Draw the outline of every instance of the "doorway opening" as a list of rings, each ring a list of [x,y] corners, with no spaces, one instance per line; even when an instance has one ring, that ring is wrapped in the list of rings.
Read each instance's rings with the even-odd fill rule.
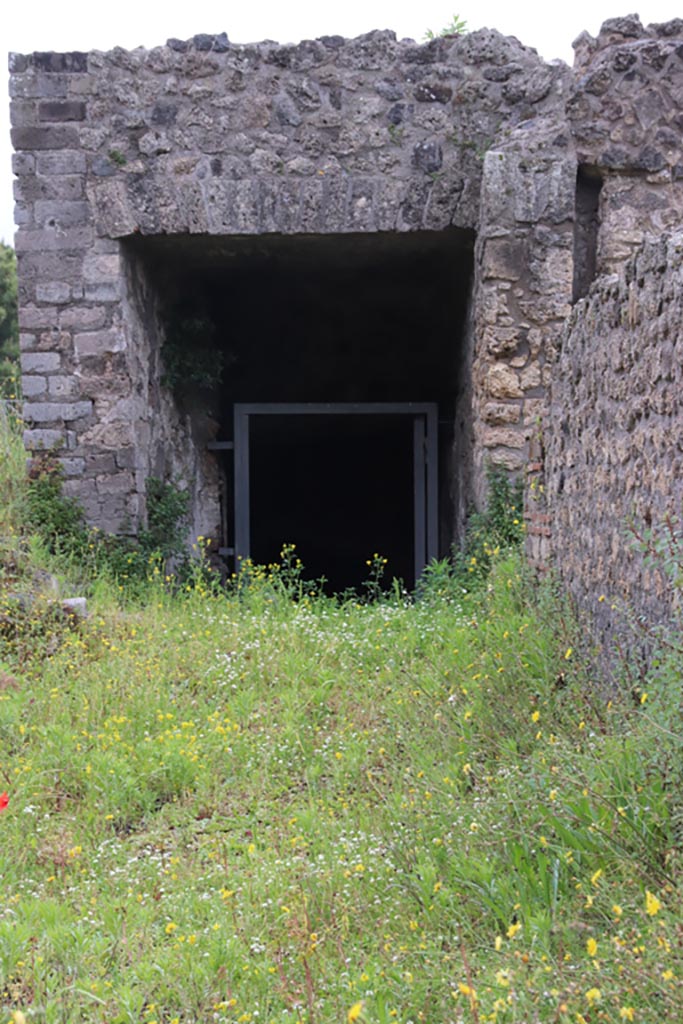
[[[437,556],[438,453],[436,405],[403,403],[279,404],[238,404],[235,408],[235,555],[238,562],[248,556],[261,565],[276,561],[284,544],[293,542],[310,578],[324,578],[330,591],[340,592],[356,586],[365,568],[379,556],[387,560],[387,578],[398,578],[411,589],[427,563]]]
[[[430,511],[435,539],[428,556],[445,557],[458,536],[469,495],[471,435],[470,383],[471,343],[467,320],[473,264],[474,232],[453,230],[306,236],[134,236],[122,242],[135,278],[147,282],[142,292],[155,303],[157,330],[157,357],[150,362],[167,384],[171,335],[185,361],[175,402],[195,424],[187,434],[188,446],[200,438],[222,472],[222,550],[235,549],[238,476],[234,462],[236,408],[247,405],[429,405],[435,407],[435,494]],[[391,558],[388,570],[409,583],[415,580],[413,419],[388,411],[383,415],[253,416],[249,455],[253,463],[250,554],[261,562],[276,559],[282,541],[298,544],[308,574],[338,580],[340,586],[359,586],[367,574],[366,559],[376,551]],[[353,543],[347,526],[353,509],[363,509],[367,529],[354,540],[353,573],[344,577],[342,548]],[[318,493],[325,508],[325,520],[308,514],[305,496]],[[209,388],[196,372],[201,362],[202,377],[213,375]],[[285,530],[272,525],[275,510]],[[166,433],[177,445],[180,431]]]

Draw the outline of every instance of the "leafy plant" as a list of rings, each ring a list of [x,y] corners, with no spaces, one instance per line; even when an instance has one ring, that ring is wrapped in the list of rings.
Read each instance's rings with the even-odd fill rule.
[[[17,303],[17,283],[16,260],[14,249],[0,241],[0,398],[12,399],[18,394],[20,372],[19,367],[19,337]]]
[[[459,16],[458,14],[454,14],[449,23],[436,33],[430,29],[426,30],[424,38],[427,40],[432,40],[439,37],[456,36],[467,33],[467,21]]]
[[[511,480],[504,469],[489,464],[487,468],[487,502],[484,511],[473,513],[469,520],[463,549],[453,552],[453,573],[468,588],[487,577],[494,559],[504,552],[520,548],[524,537],[523,506],[523,484],[521,479]]]
[[[87,545],[87,532],[82,510],[76,501],[63,495],[62,488],[64,474],[63,467],[53,452],[47,451],[35,455],[28,472],[28,486],[25,491],[23,511],[26,527],[39,535],[52,554],[82,554]]]
[[[216,338],[216,325],[197,300],[170,308],[165,315],[165,332],[162,350],[163,366],[162,383],[182,398],[195,389],[211,391],[219,385],[224,365],[224,357]]]
[[[73,573],[92,581],[98,576],[107,575],[131,593],[161,573],[165,561],[183,552],[184,524],[187,516],[189,496],[170,483],[149,477],[147,483],[148,526],[135,538],[110,534],[88,527],[78,502],[62,493],[63,469],[54,452],[43,452],[33,459],[23,497],[22,512],[26,528],[39,536],[49,554],[58,558]]]
[[[165,558],[180,554],[183,549],[185,536],[185,525],[189,509],[189,493],[185,490],[181,490],[172,483],[149,477],[146,482],[148,522],[147,529],[139,534],[139,543],[142,549],[148,552],[157,551]]]

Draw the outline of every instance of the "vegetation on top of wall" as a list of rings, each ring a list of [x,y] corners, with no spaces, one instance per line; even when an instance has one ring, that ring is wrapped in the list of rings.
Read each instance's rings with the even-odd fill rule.
[[[439,37],[455,36],[464,34],[468,31],[466,19],[461,18],[459,14],[454,14],[449,23],[436,33],[430,29],[426,30],[424,38],[427,40],[432,40]]]
[[[13,399],[18,395],[20,378],[19,359],[19,336],[17,306],[17,282],[16,257],[13,249],[0,241],[0,398]]]

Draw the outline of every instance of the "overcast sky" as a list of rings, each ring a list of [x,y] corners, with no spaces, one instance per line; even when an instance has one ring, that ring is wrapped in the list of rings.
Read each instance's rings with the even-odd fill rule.
[[[571,42],[584,28],[595,35],[604,19],[633,12],[628,0],[576,0],[547,4],[522,0],[464,0],[459,7],[448,0],[344,0],[338,3],[315,0],[254,0],[232,4],[226,0],[163,0],[158,5],[148,0],[115,0],[111,3],[97,3],[92,0],[3,0],[0,21],[0,51],[14,52],[86,50],[159,45],[170,37],[185,39],[201,32],[214,33],[226,31],[231,41],[242,43],[271,39],[285,43],[332,33],[352,37],[376,28],[391,28],[401,37],[421,40],[428,28],[437,31],[450,22],[454,12],[467,20],[469,28],[493,27],[537,49],[547,60],[559,58],[572,63]],[[0,104],[0,238],[12,243],[14,230],[11,179],[8,105]],[[638,10],[644,24],[672,19],[682,13],[680,4],[666,0],[650,0]]]

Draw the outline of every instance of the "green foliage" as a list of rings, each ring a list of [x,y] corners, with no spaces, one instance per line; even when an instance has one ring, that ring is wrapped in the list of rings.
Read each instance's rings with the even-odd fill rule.
[[[518,552],[493,561],[488,586],[467,597],[467,611],[433,592],[428,603],[386,597],[376,603],[338,602],[307,592],[294,551],[268,579],[255,568],[232,593],[155,590],[151,602],[127,610],[102,599],[89,619],[68,630],[43,619],[49,642],[26,620],[26,643],[0,635],[0,764],[6,765],[7,810],[0,812],[0,866],[8,912],[0,915],[0,1005],[7,1018],[39,1012],[41,1020],[236,1024],[240,1021],[433,1021],[552,1022],[649,1020],[654,1005],[661,1019],[681,1020],[680,949],[681,882],[668,787],[659,774],[651,703],[600,699],[574,655],[575,627],[554,590],[535,594],[527,585]]]
[[[524,535],[523,512],[523,486],[521,480],[510,480],[505,470],[490,465],[487,470],[488,498],[484,512],[472,514],[469,520],[463,548],[454,550],[451,559],[433,560],[424,570],[416,588],[416,599],[426,603],[449,601],[462,604],[463,596],[486,581],[496,560],[502,556],[521,549]]]
[[[491,465],[487,466],[487,503],[484,512],[473,514],[469,519],[464,549],[456,553],[454,559],[456,574],[472,582],[486,578],[492,565],[492,560],[502,552],[521,547],[524,535],[523,508],[523,484],[521,479],[511,481],[505,470]]]
[[[189,493],[185,490],[181,490],[171,483],[150,476],[146,483],[148,522],[147,529],[139,535],[139,542],[142,549],[147,552],[158,552],[165,558],[180,554],[184,548],[185,529],[189,508]]]
[[[458,14],[454,14],[449,23],[436,33],[430,29],[426,30],[424,38],[427,40],[432,40],[438,37],[456,36],[467,33],[467,21],[459,16]]]
[[[632,530],[638,547],[649,569],[660,577],[669,590],[670,605],[673,610],[671,619],[654,627],[647,626],[640,618],[630,622],[635,637],[649,654],[650,669],[649,676],[645,681],[631,679],[632,695],[641,705],[643,715],[650,721],[652,732],[652,751],[641,751],[641,756],[655,763],[671,813],[671,820],[675,838],[671,855],[682,868],[681,853],[683,848],[683,523],[678,517],[669,516],[659,525],[642,531]]]
[[[462,595],[446,562],[429,567],[423,600],[410,603],[399,592],[369,603],[333,600],[306,584],[296,551],[286,547],[279,567],[247,567],[232,589],[220,592],[194,582],[180,589],[148,585],[132,608],[118,601],[129,555],[124,553],[114,593],[98,588],[87,620],[70,620],[48,599],[28,600],[0,575],[0,791],[0,863],[4,900],[0,915],[0,1010],[8,1020],[168,1024],[322,1021],[575,1024],[581,1021],[630,1022],[683,1019],[680,946],[683,880],[681,824],[683,629],[679,618],[652,636],[658,656],[637,694],[602,696],[576,655],[583,639],[555,586],[530,587],[520,554],[515,486],[493,486],[485,522],[507,551],[491,552],[487,584]],[[59,464],[47,452],[16,494],[38,487],[28,504],[54,549],[81,532],[77,511],[63,500]],[[645,554],[680,596],[683,582],[680,523],[642,537]],[[157,481],[149,492],[164,508],[150,524],[173,533],[182,504]],[[369,579],[382,579],[377,555]],[[97,553],[110,542],[87,539]],[[10,471],[0,464],[3,489]]]
[[[163,367],[162,383],[182,398],[197,390],[210,391],[219,386],[224,365],[224,356],[217,342],[215,322],[205,311],[199,300],[184,300],[182,304],[169,308],[164,318],[164,340],[162,349]]]
[[[188,495],[171,484],[150,477],[147,482],[148,527],[135,538],[108,534],[87,527],[79,504],[62,493],[63,471],[61,464],[53,453],[45,452],[34,458],[23,498],[23,520],[27,529],[39,537],[47,552],[58,559],[61,565],[80,578],[92,581],[101,575],[110,578],[131,595],[140,592],[140,588],[162,574],[166,560],[183,552],[184,527],[188,509]]]
[[[76,501],[63,495],[62,488],[64,472],[60,462],[52,452],[45,452],[37,455],[33,460],[28,474],[29,480],[24,496],[23,519],[29,531],[38,534],[51,554],[80,554],[87,548],[87,533],[82,510]]]
[[[19,384],[19,332],[18,327],[16,258],[13,249],[0,241],[0,398],[12,398],[17,395]]]

